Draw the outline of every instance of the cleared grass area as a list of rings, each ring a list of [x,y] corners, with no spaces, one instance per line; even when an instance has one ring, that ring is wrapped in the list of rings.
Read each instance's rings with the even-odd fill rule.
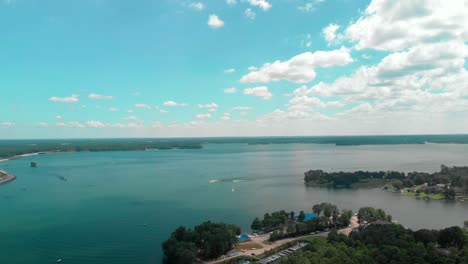
[[[416,192],[410,192],[406,191],[402,193],[403,195],[413,197],[426,198],[436,200],[441,200],[445,198],[443,194],[428,194],[421,192],[418,196]]]
[[[241,249],[250,250],[253,248],[258,249],[260,249],[264,247],[260,245],[260,244],[252,242],[244,242],[246,243],[241,243],[236,246],[236,249],[243,250]]]

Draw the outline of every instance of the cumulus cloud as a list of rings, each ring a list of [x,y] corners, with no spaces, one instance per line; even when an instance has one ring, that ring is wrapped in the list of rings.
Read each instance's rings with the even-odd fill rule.
[[[135,104],[134,107],[137,108],[143,108],[149,110],[153,109],[152,108],[150,105],[144,104]]]
[[[252,110],[252,107],[246,106],[236,106],[231,109],[233,111],[245,111]]]
[[[202,120],[208,119],[212,117],[210,113],[205,113],[207,114],[200,114],[196,115],[196,118]]]
[[[163,103],[164,106],[173,107],[181,106],[182,107],[188,106],[188,103],[180,103],[173,101],[167,101]]]
[[[207,109],[218,108],[218,105],[216,103],[212,102],[213,103],[205,104],[198,104],[198,107],[202,109]]]
[[[211,16],[210,14],[207,24],[212,28],[220,28],[224,26],[224,21],[221,20],[217,15],[213,14]]]
[[[322,30],[324,37],[328,43],[328,45],[339,43],[343,37],[343,35],[339,34],[337,34],[337,32],[340,27],[339,25],[335,24],[331,23],[333,24],[330,24]]]
[[[15,126],[15,123],[7,121],[6,122],[2,122],[0,123],[0,127],[5,127],[7,128]]]
[[[68,123],[62,122],[56,123],[56,126],[59,127],[77,128],[86,128],[84,127],[86,126],[81,123],[76,121],[72,121],[70,122],[66,122]]]
[[[468,41],[468,6],[465,1],[461,0],[448,1],[430,0],[409,0],[405,1],[383,0],[373,0],[366,9],[361,17],[347,28],[346,33],[346,37],[357,43],[356,48],[360,50],[369,48],[373,49],[389,51],[400,51],[422,43],[430,43],[444,39]]]
[[[205,9],[205,5],[201,2],[191,2],[186,5],[190,8],[194,9],[195,10],[200,11],[204,9]]]
[[[123,120],[130,121],[134,121],[141,120],[137,117],[133,116],[127,116],[129,117],[124,117]]]
[[[108,95],[94,94],[90,94],[89,93],[88,98],[96,100],[111,100],[115,97]]]
[[[244,94],[247,95],[251,95],[263,98],[265,100],[269,100],[273,96],[272,93],[269,92],[268,87],[264,86],[260,86],[258,87],[248,88],[244,89]]]
[[[224,89],[224,93],[228,93],[230,94],[238,92],[236,91],[238,90],[234,87],[232,87]]]
[[[267,0],[247,0],[247,1],[250,5],[258,7],[265,11],[269,10],[272,6]]]
[[[72,96],[68,97],[58,97],[54,96],[49,98],[49,101],[53,102],[64,103],[75,103],[79,101],[79,95],[73,94]]]
[[[99,121],[91,120],[89,121],[87,121],[86,124],[88,127],[95,128],[104,128],[108,126],[103,123]]]
[[[36,123],[36,127],[44,128],[48,127],[48,123],[44,122],[38,122],[40,123]]]
[[[298,7],[298,10],[304,12],[308,13],[316,10],[317,5],[325,1],[326,0],[316,0],[304,4],[304,5]]]
[[[339,49],[330,51],[306,52],[298,55],[286,61],[276,61],[272,63],[265,63],[260,69],[251,71],[251,72],[243,76],[240,81],[243,83],[267,83],[275,81],[286,80],[296,83],[306,83],[312,81],[316,76],[315,68],[326,68],[336,66],[342,66],[347,64],[353,62],[348,48],[343,47]]]
[[[244,12],[245,17],[249,19],[254,20],[256,18],[256,14],[251,8],[247,8]]]

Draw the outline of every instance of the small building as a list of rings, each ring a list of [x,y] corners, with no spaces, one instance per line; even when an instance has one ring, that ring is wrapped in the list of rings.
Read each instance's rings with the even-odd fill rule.
[[[238,237],[238,241],[241,242],[246,242],[251,240],[250,236],[246,234],[242,234]]]
[[[314,219],[318,216],[314,213],[306,213],[305,216],[304,221],[309,221]]]

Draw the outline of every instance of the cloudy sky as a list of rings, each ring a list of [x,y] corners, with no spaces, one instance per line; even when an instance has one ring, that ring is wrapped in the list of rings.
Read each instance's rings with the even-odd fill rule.
[[[52,0],[0,0],[0,138],[146,137],[334,135],[468,133],[468,0],[240,0],[140,0],[86,0],[74,1]]]

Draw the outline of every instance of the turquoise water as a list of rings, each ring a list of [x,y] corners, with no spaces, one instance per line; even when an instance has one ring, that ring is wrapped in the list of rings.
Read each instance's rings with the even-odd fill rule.
[[[405,226],[413,228],[438,228],[461,224],[468,219],[468,203],[461,203],[418,200],[374,189],[366,190],[334,190],[305,187],[303,183],[303,173],[308,169],[343,170],[370,170],[433,171],[438,170],[441,164],[452,165],[467,165],[468,145],[454,144],[343,146],[303,144],[257,145],[237,144],[206,144],[202,150],[185,150],[73,153],[42,155],[0,163],[0,168],[17,175],[16,181],[0,186],[0,249],[0,263],[54,263],[60,257],[64,263],[160,263],[162,255],[160,244],[177,225],[193,225],[206,220],[224,221],[241,225],[246,232],[253,218],[274,210],[310,210],[313,204],[320,202],[335,202],[340,208],[357,209],[363,206],[371,206],[384,208]],[[40,165],[36,168],[30,168],[29,163],[34,160]]]

